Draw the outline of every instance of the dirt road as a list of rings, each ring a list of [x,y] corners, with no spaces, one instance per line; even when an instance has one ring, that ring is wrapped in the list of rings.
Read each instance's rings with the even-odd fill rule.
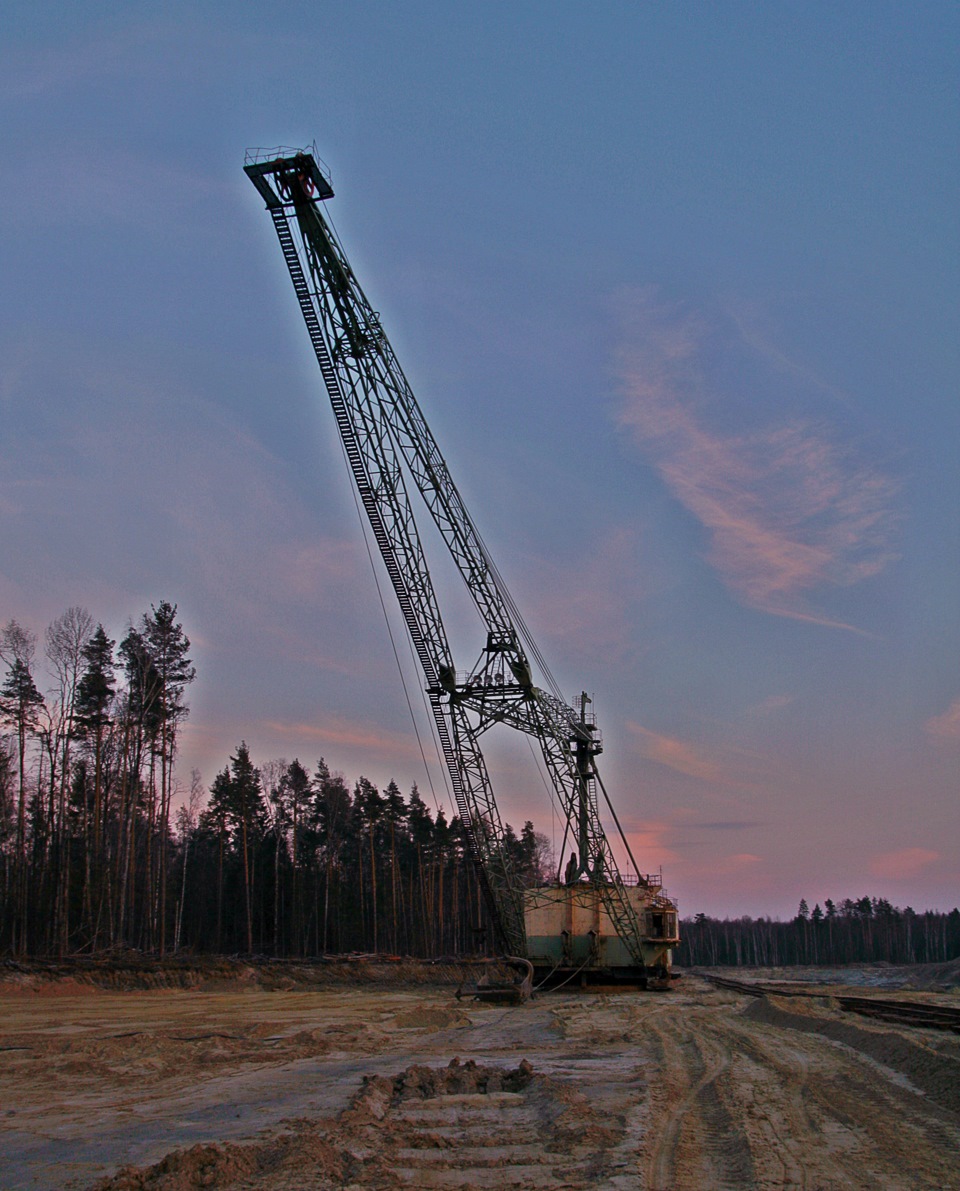
[[[302,991],[170,991],[0,996],[0,1184],[4,1189],[73,1187],[240,1188],[360,1187],[693,1188],[960,1188],[960,1037],[929,1030],[850,1018],[827,999],[750,999],[689,976],[669,994],[557,992],[516,1009],[455,1002],[449,988],[368,988]]]

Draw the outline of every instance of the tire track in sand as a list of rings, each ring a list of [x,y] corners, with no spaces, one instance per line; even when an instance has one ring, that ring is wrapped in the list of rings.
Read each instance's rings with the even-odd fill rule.
[[[656,1090],[657,1098],[666,1100],[651,1120],[650,1154],[646,1163],[647,1185],[654,1191],[672,1191],[679,1186],[706,1186],[722,1191],[744,1191],[757,1186],[749,1142],[726,1106],[722,1085],[732,1060],[729,1047],[704,1027],[699,1013],[682,1020],[659,1014],[648,1019],[652,1043],[660,1052],[660,1069],[666,1076]]]
[[[753,1101],[741,1110],[759,1157],[769,1158],[773,1152],[757,1138],[766,1120],[776,1137],[776,1154],[792,1162],[795,1170],[780,1184],[774,1184],[768,1161],[761,1164],[773,1185],[819,1188],[826,1186],[857,1188],[940,1188],[960,1186],[960,1169],[955,1155],[960,1151],[960,1130],[949,1112],[938,1111],[925,1097],[867,1055],[815,1033],[791,1031],[759,1021],[757,1012],[730,1017],[731,1043],[742,1065],[749,1065],[753,1075],[735,1081],[742,1101],[751,1093]]]

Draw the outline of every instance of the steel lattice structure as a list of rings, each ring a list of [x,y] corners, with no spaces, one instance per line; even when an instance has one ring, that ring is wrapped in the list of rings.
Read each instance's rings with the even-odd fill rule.
[[[529,654],[553,682],[466,508],[376,313],[364,294],[320,205],[334,193],[311,152],[278,150],[248,154],[245,171],[267,204],[321,371],[359,496],[376,540],[422,670],[452,788],[487,905],[503,949],[520,957],[526,953],[523,894],[503,845],[503,827],[479,739],[493,724],[504,724],[538,739],[561,814],[580,851],[568,879],[585,879],[599,890],[604,906],[635,962],[642,967],[641,929],[600,818],[597,790],[604,791],[595,763],[603,741],[582,700],[578,711],[535,683]],[[418,492],[451,554],[487,629],[486,645],[473,669],[458,674],[410,500],[411,484]]]

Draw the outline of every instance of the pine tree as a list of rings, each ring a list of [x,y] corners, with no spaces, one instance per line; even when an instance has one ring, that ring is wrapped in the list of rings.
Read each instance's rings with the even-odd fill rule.
[[[6,738],[0,738],[0,854],[6,854],[7,842],[14,833],[15,815],[15,772],[14,757]]]
[[[15,950],[25,955],[27,948],[28,901],[28,881],[26,847],[26,746],[28,736],[37,731],[38,713],[45,700],[34,683],[30,669],[34,640],[12,620],[4,631],[4,645],[12,646],[12,658],[6,680],[0,690],[0,721],[10,724],[16,731],[18,762],[18,791],[15,852],[13,912],[11,922],[15,938]]]
[[[285,758],[276,758],[262,763],[259,767],[262,789],[270,817],[270,827],[273,838],[273,923],[272,934],[274,955],[280,955],[283,950],[282,904],[283,900],[283,860],[287,844],[287,832],[291,822],[288,794],[284,779],[288,769],[288,763]]]
[[[58,703],[51,717],[48,828],[45,862],[54,869],[54,899],[52,919],[45,924],[49,940],[56,938],[61,953],[67,948],[69,934],[68,891],[69,861],[66,832],[66,806],[71,764],[71,746],[75,738],[75,712],[84,650],[93,630],[93,619],[85,608],[73,605],[48,626],[45,633],[45,654],[53,669],[58,685]]]
[[[293,759],[281,781],[291,825],[290,851],[292,888],[291,892],[292,926],[292,936],[299,951],[301,945],[302,917],[302,892],[299,877],[302,861],[302,826],[309,811],[312,789],[310,778],[298,759]]]
[[[403,888],[398,860],[397,842],[398,832],[402,834],[407,814],[407,807],[400,790],[395,781],[391,780],[385,790],[386,813],[389,835],[390,874],[391,892],[391,947],[394,952],[399,951],[399,941],[402,927],[403,907]]]
[[[217,889],[216,948],[218,952],[222,950],[224,886],[224,866],[225,852],[229,837],[228,826],[232,810],[232,785],[229,769],[225,768],[216,775],[210,790],[210,798],[201,820],[202,825],[216,834],[217,842]]]
[[[416,949],[422,954],[430,952],[430,919],[428,909],[428,891],[424,865],[424,859],[428,856],[433,837],[434,825],[430,812],[423,800],[415,783],[411,790],[408,813],[408,819],[411,838],[412,852],[409,875],[410,893],[410,904],[419,910],[415,927],[419,937],[419,945]]]
[[[369,855],[369,863],[368,867],[370,888],[372,951],[377,952],[379,943],[378,928],[379,909],[378,905],[377,858],[378,851],[376,837],[377,829],[387,804],[375,785],[362,775],[357,781],[354,792],[354,805],[359,817],[358,824],[365,837]],[[365,864],[361,855],[360,864]]]
[[[101,828],[102,780],[104,734],[111,721],[110,709],[115,693],[115,663],[113,655],[114,642],[108,638],[101,623],[82,651],[86,666],[78,684],[74,718],[74,734],[92,746],[94,761],[94,848],[98,847]]]
[[[19,773],[16,852],[18,863],[22,864],[25,858],[25,792],[26,786],[25,759],[27,738],[37,728],[39,708],[44,704],[44,698],[36,686],[30,670],[29,661],[16,655],[8,669],[8,675],[0,690],[0,721],[5,722],[14,728],[17,736]]]
[[[252,764],[246,742],[242,741],[235,756],[230,759],[229,809],[235,831],[239,833],[241,845],[246,915],[246,948],[248,953],[253,953],[253,928],[252,895],[253,877],[252,864],[254,844],[259,844],[265,824],[265,817],[259,771]]]
[[[352,816],[352,801],[343,775],[331,773],[322,757],[318,763],[314,781],[315,799],[313,819],[315,837],[324,872],[324,895],[319,948],[324,954],[329,950],[330,938],[331,882],[335,877],[339,887],[339,870]],[[336,939],[339,948],[339,915],[338,911]],[[336,905],[339,912],[339,898]]]
[[[142,617],[142,634],[151,658],[157,681],[157,727],[160,745],[161,781],[158,831],[160,842],[155,912],[159,921],[159,949],[162,956],[165,947],[166,907],[166,853],[172,786],[172,768],[179,725],[188,713],[184,698],[185,689],[195,677],[196,672],[188,656],[190,644],[181,624],[176,621],[177,606],[164,601],[157,607],[152,605],[151,614]]]

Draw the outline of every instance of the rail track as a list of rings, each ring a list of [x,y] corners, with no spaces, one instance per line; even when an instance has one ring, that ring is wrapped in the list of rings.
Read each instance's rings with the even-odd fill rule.
[[[697,973],[704,979],[716,986],[753,997],[774,996],[780,997],[817,998],[830,997],[840,1009],[881,1020],[960,1033],[960,1007],[928,1004],[896,999],[816,992],[795,985],[739,981],[706,973]]]

